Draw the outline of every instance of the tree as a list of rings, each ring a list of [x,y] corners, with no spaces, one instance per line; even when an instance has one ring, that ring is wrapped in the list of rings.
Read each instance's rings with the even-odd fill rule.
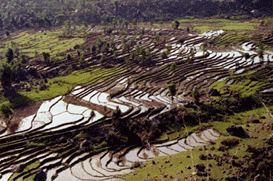
[[[81,56],[79,60],[78,61],[78,62],[80,66],[84,66],[86,62],[85,61],[83,56]]]
[[[177,88],[176,90],[176,86],[172,81],[172,83],[167,85],[168,90],[170,95],[172,96],[172,104],[173,102],[173,96],[177,95],[176,94]]]
[[[102,54],[100,61],[102,66],[104,66],[106,62],[106,58],[104,54]]]
[[[174,72],[177,67],[177,64],[175,62],[171,64],[170,69],[170,70]]]
[[[128,71],[130,70],[132,62],[128,59],[125,59],[125,61]]]
[[[71,59],[71,55],[69,54],[67,54],[66,59],[68,61],[72,60]]]
[[[25,55],[21,55],[20,59],[22,64],[26,64],[27,61]]]
[[[86,21],[84,21],[83,24],[85,28],[88,28],[88,25]]]
[[[143,27],[141,31],[141,35],[144,35],[145,33],[145,28]]]
[[[119,6],[118,1],[116,1],[114,2],[115,6],[116,16],[118,15]]]
[[[1,84],[6,94],[8,95],[11,89],[12,78],[13,76],[12,77],[12,72],[10,66],[8,65],[3,65],[3,68],[2,66],[0,73],[1,71],[1,76],[0,78]]]
[[[14,59],[14,54],[12,49],[10,48],[9,48],[6,54],[8,64],[9,63]]]
[[[190,54],[189,52],[190,56],[189,58],[191,59],[189,60],[193,60],[195,56],[196,52],[196,50],[195,49],[191,47],[190,50]]]
[[[71,31],[71,22],[72,21],[68,20],[64,22],[64,25],[67,33],[68,35]]]
[[[264,52],[264,48],[261,44],[258,49],[258,54],[257,54],[260,59],[263,59]]]
[[[119,107],[120,106],[116,106],[116,110],[113,110],[112,113],[112,117],[118,119],[121,115],[121,111]]]
[[[172,47],[171,44],[168,43],[165,47],[166,49],[166,53],[169,54],[171,50]]]
[[[199,91],[200,88],[198,87],[194,87],[193,91],[192,92],[192,96],[194,99],[196,104],[199,104],[199,102],[201,95]]]
[[[48,63],[50,62],[50,54],[45,52],[42,53],[43,59],[46,63]]]
[[[96,51],[96,47],[93,43],[90,47],[90,49],[91,53],[95,53]]]
[[[9,31],[5,31],[5,34],[8,36],[10,36],[10,32]]]
[[[252,6],[252,1],[254,0],[238,0],[234,1],[240,6],[244,8],[243,9],[251,8]]]
[[[183,44],[185,40],[185,37],[181,36],[178,40],[179,43]]]
[[[167,52],[165,51],[161,53],[161,58],[164,59],[168,57],[167,54]]]
[[[107,54],[108,50],[108,48],[107,43],[104,43],[101,49],[101,51],[103,54]]]
[[[137,25],[137,21],[135,17],[132,21],[133,26],[134,25]]]
[[[13,114],[13,113],[12,109],[8,103],[2,103],[0,106],[0,111],[2,115],[6,118],[10,118],[8,117]]]
[[[159,41],[159,33],[156,33],[155,37],[156,43],[155,43],[156,45]]]
[[[129,21],[125,19],[124,19],[122,23],[122,27],[123,26],[127,27],[125,28],[128,29]]]
[[[180,25],[179,21],[176,20],[172,22],[172,25],[173,29],[178,29],[179,25]]]
[[[244,56],[245,60],[249,59],[250,57],[249,53],[244,53]]]

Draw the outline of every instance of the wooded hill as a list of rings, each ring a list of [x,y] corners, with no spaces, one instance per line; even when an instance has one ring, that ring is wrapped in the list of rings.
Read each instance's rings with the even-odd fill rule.
[[[223,18],[229,18],[233,16],[236,18],[239,16],[248,17],[259,15],[272,15],[272,2],[265,0],[225,0],[221,1],[215,0],[148,0],[139,0],[135,1],[127,0],[112,1],[108,0],[102,0],[100,1],[94,0],[34,0],[1,0],[0,13],[0,30],[10,30],[26,28],[36,28],[61,26],[67,20],[71,20],[74,26],[85,23],[102,24],[117,24],[124,21],[125,19],[131,22],[148,21],[155,22],[172,20],[186,16],[203,17],[213,16],[217,15]],[[255,15],[250,12],[255,9],[259,11],[259,13]]]

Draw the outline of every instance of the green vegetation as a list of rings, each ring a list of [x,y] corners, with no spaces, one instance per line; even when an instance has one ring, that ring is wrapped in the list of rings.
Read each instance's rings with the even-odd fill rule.
[[[233,19],[253,17],[257,15],[251,13],[250,11],[254,9],[259,11],[261,15],[272,15],[271,9],[272,5],[271,1],[264,0],[252,1],[233,1],[209,0],[205,3],[201,1],[189,1],[185,0],[175,1],[161,1],[153,0],[148,2],[146,1],[108,1],[102,6],[98,0],[93,1],[89,0],[79,3],[72,0],[62,1],[56,1],[52,0],[42,1],[13,0],[8,2],[4,1],[1,10],[1,14],[2,20],[0,25],[0,29],[5,31],[6,36],[10,36],[10,31],[17,29],[30,28],[35,29],[59,27],[64,25],[66,29],[64,33],[68,34],[73,30],[75,25],[80,25],[84,28],[88,28],[88,24],[99,24],[106,26],[108,25],[126,27],[126,29],[130,23],[137,26],[137,22],[147,21],[152,25],[155,22],[172,21],[177,18],[184,18],[193,19],[196,17],[210,17],[215,16],[220,18]],[[194,7],[202,7],[202,11],[200,8],[191,8]]]
[[[271,76],[271,72],[269,66],[265,68],[257,71],[249,71],[245,73],[238,75],[232,75],[227,79],[223,81],[218,81],[212,84],[210,87],[220,90],[221,94],[229,90],[233,91],[237,91],[243,96],[249,96],[254,94],[262,88],[268,84],[267,79]],[[232,83],[227,85],[227,82],[231,82]]]
[[[57,77],[52,80],[64,82],[65,83],[74,85],[85,84],[90,84],[94,83],[98,81],[102,81],[108,77],[108,76],[118,74],[124,72],[122,71],[127,71],[124,69],[114,68],[110,68],[106,69],[89,67],[90,68],[82,69],[84,70],[75,71],[69,75],[68,76],[58,77]]]
[[[179,25],[180,25],[179,21],[176,20],[172,22],[172,25],[173,29],[178,29]]]
[[[4,103],[0,104],[0,110],[1,116],[2,114],[5,118],[9,118],[12,114],[13,112],[11,107],[10,106],[9,102],[5,101],[7,102],[2,102]]]
[[[53,81],[51,80],[48,84],[49,86],[44,90],[38,90],[38,88],[35,89],[35,88],[29,92],[24,91],[20,92],[19,93],[23,96],[27,97],[31,102],[34,101],[45,100],[53,98],[60,95],[64,95],[73,89],[74,86],[70,84],[65,83],[58,81]],[[22,101],[23,100],[18,100],[18,102]]]
[[[14,179],[15,178],[23,173],[28,173],[39,170],[37,168],[40,164],[40,162],[38,161],[35,162],[30,164],[25,167],[23,171],[19,173],[15,173],[10,177],[8,181],[13,181]],[[17,179],[15,180],[20,181],[33,181],[33,180],[35,176],[36,175],[31,175],[31,176],[24,178],[20,177]]]
[[[208,128],[216,129],[222,135],[215,145],[206,145],[184,153],[163,158],[159,157],[152,161],[141,165],[134,173],[124,176],[127,180],[143,180],[147,178],[157,180],[173,180],[177,178],[192,180],[198,174],[193,166],[198,163],[206,165],[211,164],[212,174],[208,177],[219,180],[232,175],[239,175],[241,170],[224,163],[222,169],[214,159],[203,160],[199,158],[200,154],[215,154],[216,160],[223,156],[229,162],[234,154],[241,161],[244,157],[251,157],[251,152],[261,148],[266,145],[264,140],[270,131],[263,132],[266,128],[264,124],[254,125],[246,123],[250,116],[266,116],[265,122],[271,122],[266,109],[261,107],[266,104],[272,112],[272,99],[262,95],[261,91],[271,87],[272,71],[269,63],[266,65],[261,63],[245,67],[245,73],[241,74],[234,73],[241,67],[228,71],[215,66],[214,62],[221,63],[226,60],[210,61],[209,53],[196,57],[197,49],[192,47],[186,52],[181,50],[177,59],[167,59],[168,55],[177,56],[172,50],[180,48],[168,42],[174,36],[179,45],[190,39],[197,33],[214,29],[224,29],[225,33],[215,39],[205,41],[201,49],[204,53],[209,49],[232,48],[249,41],[259,46],[258,55],[261,59],[270,45],[272,36],[266,33],[262,26],[270,26],[272,22],[267,20],[264,25],[254,18],[255,22],[220,19],[216,18],[212,19],[199,20],[192,18],[173,21],[172,13],[167,13],[160,8],[164,2],[172,7],[178,7],[175,1],[169,1],[156,2],[158,5],[154,12],[155,16],[158,9],[169,21],[168,26],[176,30],[163,30],[159,32],[153,31],[144,26],[156,28],[155,20],[150,20],[150,25],[146,25],[132,13],[128,13],[128,19],[121,19],[124,8],[130,9],[126,4],[114,1],[115,12],[108,11],[100,2],[94,2],[91,7],[99,7],[100,14],[96,14],[96,10],[92,10],[92,19],[103,24],[103,33],[93,31],[89,33],[88,22],[81,17],[83,11],[88,15],[88,8],[82,4],[89,4],[88,0],[77,5],[77,9],[67,7],[61,10],[65,13],[72,11],[73,17],[68,20],[69,15],[63,15],[57,26],[64,24],[64,28],[56,30],[42,30],[38,33],[29,31],[20,33],[16,38],[14,32],[6,33],[0,50],[3,60],[1,75],[0,108],[1,118],[10,119],[14,109],[24,104],[53,98],[60,95],[67,95],[65,101],[88,107],[102,113],[105,117],[96,122],[90,119],[84,123],[74,124],[72,132],[66,128],[45,132],[33,129],[30,136],[24,134],[12,135],[1,142],[1,150],[5,155],[11,149],[23,148],[40,150],[48,149],[54,153],[58,153],[57,158],[67,158],[64,165],[72,167],[71,160],[84,153],[95,154],[108,149],[115,152],[117,148],[127,148],[133,145],[142,146],[183,138],[192,133],[196,133]],[[93,90],[110,94],[112,99],[115,94],[119,98],[128,96],[132,98],[139,98],[138,102],[125,113],[118,107],[109,106],[105,103],[99,105],[86,101],[80,101],[81,97],[89,95]],[[184,96],[186,105],[173,108],[176,104],[171,104],[164,98],[153,101],[148,100],[157,92],[156,96],[166,94],[168,90],[173,102],[174,95]],[[225,128],[230,125],[240,125],[253,137],[246,139],[239,139],[228,134]],[[11,180],[17,177],[22,180],[24,176],[30,180],[39,170],[39,163],[35,162],[27,166],[22,173],[13,175]],[[75,96],[69,93],[78,85],[87,87],[86,91]],[[272,164],[268,158],[253,172],[257,175],[268,164]],[[137,5],[132,2],[131,6],[142,7],[147,3],[139,1]],[[251,59],[253,55],[245,53],[242,59]],[[219,93],[214,96],[210,96],[210,89]],[[215,76],[227,78],[221,81],[216,81]],[[211,13],[204,10],[200,14],[207,16]],[[50,23],[56,20],[48,21],[46,26],[56,26]],[[262,156],[258,159],[265,159],[264,152],[259,151]],[[248,168],[246,162],[242,162],[241,166]],[[207,1],[208,5],[213,5],[215,1]],[[143,7],[138,13],[147,12]],[[151,1],[150,8],[154,6],[155,1]],[[251,173],[244,178],[256,176]],[[202,1],[193,1],[192,4],[198,4]],[[91,117],[95,116],[95,111],[91,111]],[[240,11],[236,8],[230,14]],[[160,26],[166,25],[161,19]],[[168,159],[171,163],[165,163],[164,159]],[[188,60],[183,59],[182,52]],[[179,97],[176,103],[182,102]],[[256,136],[259,142],[253,141]],[[185,0],[185,8],[189,4]],[[190,9],[189,14],[196,11]],[[151,18],[145,17],[145,22]],[[73,19],[77,14],[78,20]],[[131,25],[129,21],[134,17]],[[256,134],[255,129],[261,131]],[[55,17],[51,14],[46,17]],[[62,3],[73,2],[69,0]],[[143,13],[144,17],[150,15]],[[38,24],[37,28],[44,26]],[[250,152],[246,151],[248,145]],[[4,164],[10,163],[8,159]],[[203,40],[193,39],[198,42]],[[255,157],[250,161],[256,161]],[[83,26],[79,25],[81,21]],[[145,27],[136,27],[140,25]]]
[[[133,173],[121,177],[127,180],[139,180],[139,181],[147,179],[166,180],[173,180],[176,178],[184,180],[191,180],[199,178],[221,180],[227,177],[242,177],[247,180],[253,178],[259,173],[263,176],[266,176],[263,174],[271,174],[268,172],[265,173],[261,170],[268,166],[260,164],[257,168],[257,164],[254,169],[251,164],[255,163],[257,156],[259,160],[259,157],[255,151],[261,151],[263,149],[270,147],[264,140],[267,139],[271,131],[262,124],[245,124],[251,116],[265,116],[264,123],[272,123],[272,119],[264,107],[244,112],[237,113],[220,122],[213,122],[211,126],[224,136],[222,136],[216,140],[214,144],[207,143],[206,145],[197,147],[192,151],[186,151],[181,153],[168,156],[154,158],[154,159],[142,164],[139,168],[135,168]],[[233,136],[229,136],[225,128],[232,124],[241,125],[247,132],[250,137],[254,137],[257,139],[245,138],[241,139]],[[197,170],[194,166],[198,164],[203,164],[206,169],[210,169],[209,176],[196,176]],[[222,147],[232,140],[239,140],[238,144],[222,151],[218,150],[218,148]],[[249,175],[243,175],[247,173],[242,171],[242,168],[252,169],[252,173]],[[264,159],[265,163],[272,165],[272,161]],[[204,155],[206,159],[201,159],[200,155]],[[273,106],[269,106],[268,109],[272,110]],[[218,160],[227,159],[227,162]],[[261,158],[263,153],[259,152]],[[272,154],[272,150],[267,154]],[[189,165],[191,168],[187,168]]]
[[[172,101],[173,103],[173,98],[176,94],[177,88],[176,90],[176,86],[173,82],[172,84],[168,84],[167,86],[169,93],[172,97]]]
[[[13,47],[13,49],[19,48],[21,53],[29,57],[35,57],[40,55],[44,52],[46,52],[50,53],[51,57],[53,58],[57,56],[58,54],[66,51],[73,48],[76,45],[82,44],[85,40],[82,38],[77,37],[69,38],[62,37],[62,32],[60,31],[54,31],[52,32],[48,31],[45,33],[39,33],[41,32],[33,33],[22,33],[16,37],[16,39],[11,40],[3,42],[1,48],[0,47],[0,52],[2,56],[7,52],[6,48],[11,47]]]
[[[232,30],[242,31],[249,30],[253,30],[256,28],[254,27],[259,25],[258,23],[254,23],[246,22],[243,23],[239,21],[234,21],[220,20],[221,23],[217,23],[217,19],[213,22],[205,22],[201,24],[204,24],[200,26],[200,24],[198,23],[194,25],[194,29],[197,29],[201,31],[201,33],[207,32],[214,29]]]

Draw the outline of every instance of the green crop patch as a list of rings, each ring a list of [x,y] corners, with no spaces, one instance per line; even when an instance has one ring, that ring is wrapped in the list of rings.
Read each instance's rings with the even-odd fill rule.
[[[30,57],[35,57],[36,55],[40,55],[43,53],[41,52],[46,52],[50,53],[51,57],[55,57],[58,54],[66,51],[72,49],[76,45],[80,45],[84,43],[84,39],[76,37],[67,39],[68,38],[59,38],[64,34],[60,31],[55,31],[57,32],[35,33],[25,33],[14,39],[9,41],[3,42],[2,41],[2,45],[0,49],[0,53],[4,56],[8,48],[18,48],[20,52]]]
[[[189,26],[194,28],[192,29],[200,30],[201,32],[202,33],[207,32],[211,30],[217,29],[230,30],[240,31],[251,30],[255,30],[256,28],[259,24],[258,23],[248,22],[241,22],[237,20],[218,19],[212,18],[210,19],[185,19],[179,20],[181,24],[181,26]]]
[[[127,71],[125,69],[115,68],[101,69],[103,68],[95,68],[90,67],[88,68],[83,70],[77,71],[75,71],[69,75],[67,76],[54,78],[56,79],[53,80],[60,81],[70,84],[78,84],[76,85],[85,84],[90,84],[99,81],[101,81],[110,76],[119,74]]]
[[[21,173],[15,173],[10,177],[8,181],[14,181],[15,178],[19,175],[23,173],[27,174],[31,171],[35,170],[35,168],[36,168],[41,164],[39,163],[41,162],[37,161],[31,164],[27,165]],[[21,177],[15,180],[20,181],[33,181],[33,180],[35,176],[35,174],[33,174],[33,175],[26,178]],[[36,171],[38,171],[37,169]]]
[[[24,91],[20,92],[20,94],[26,97],[32,102],[32,101],[34,102],[36,101],[50,99],[60,95],[63,95],[72,90],[73,86],[73,85],[60,82],[55,82],[57,83],[48,84],[48,88],[44,90],[38,90],[37,88],[32,90],[29,92]]]

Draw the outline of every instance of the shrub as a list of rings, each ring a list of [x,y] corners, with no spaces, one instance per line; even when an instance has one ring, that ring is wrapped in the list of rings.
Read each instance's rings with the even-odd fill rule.
[[[21,62],[22,64],[26,64],[26,59],[25,55],[21,55]]]
[[[172,48],[170,44],[168,43],[166,46],[166,51],[167,49],[166,53],[169,54],[171,50],[171,48]]]
[[[162,60],[163,59],[167,58],[167,53],[166,52],[162,52],[161,55]]]
[[[45,52],[42,52],[43,60],[47,63],[51,62],[50,61],[50,54]]]
[[[90,117],[94,117],[95,115],[95,113],[93,109],[90,114]]]
[[[43,82],[41,83],[40,84],[39,90],[41,91],[46,89],[47,87],[45,83]]]
[[[6,54],[7,60],[9,64],[14,58],[14,53],[12,49],[10,48],[9,48]]]
[[[201,89],[198,87],[194,87],[193,91],[192,92],[192,96],[194,99],[196,104],[197,103],[198,104],[201,97],[201,94],[199,90]]]
[[[179,25],[180,25],[179,21],[176,20],[172,22],[172,25],[173,29],[178,29]]]
[[[60,62],[60,58],[56,57],[58,58],[55,58],[55,62]]]
[[[179,43],[183,44],[185,40],[185,36],[184,38],[183,36],[179,38],[178,41]]]
[[[114,109],[112,112],[112,117],[118,118],[119,116],[120,118],[121,112],[121,111],[119,107],[120,106],[117,106],[115,111]]]
[[[144,35],[145,31],[145,30],[144,26],[141,31],[141,34]]]
[[[172,83],[167,85],[167,86],[169,93],[172,97],[172,102],[173,100],[173,96],[175,96],[177,89],[176,90],[176,86],[172,81]]]
[[[12,115],[13,112],[9,104],[7,103],[2,103],[0,106],[0,111],[2,115],[6,118],[7,118],[11,115]]]
[[[155,39],[158,43],[159,39],[159,34],[158,32],[155,36]]]
[[[113,31],[113,29],[111,28],[107,28],[105,27],[103,28],[105,33],[110,35]]]
[[[244,57],[245,59],[249,59],[250,57],[249,53],[244,53]]]
[[[8,36],[10,36],[10,32],[9,31],[5,31],[5,34]]]
[[[92,44],[90,48],[90,50],[92,53],[96,52],[96,46]]]
[[[80,66],[85,64],[85,61],[83,56],[81,56],[79,60],[80,61],[78,61]]]
[[[170,69],[170,70],[174,71],[176,69],[177,65],[175,62],[171,64]]]
[[[225,145],[226,146],[231,147],[235,146],[239,144],[239,140],[235,138],[229,139],[230,138],[226,139],[222,141],[221,140],[221,144]]]
[[[71,59],[71,55],[69,54],[67,54],[66,59],[68,61],[72,60]]]
[[[78,49],[77,52],[78,56],[81,56],[81,53]]]

